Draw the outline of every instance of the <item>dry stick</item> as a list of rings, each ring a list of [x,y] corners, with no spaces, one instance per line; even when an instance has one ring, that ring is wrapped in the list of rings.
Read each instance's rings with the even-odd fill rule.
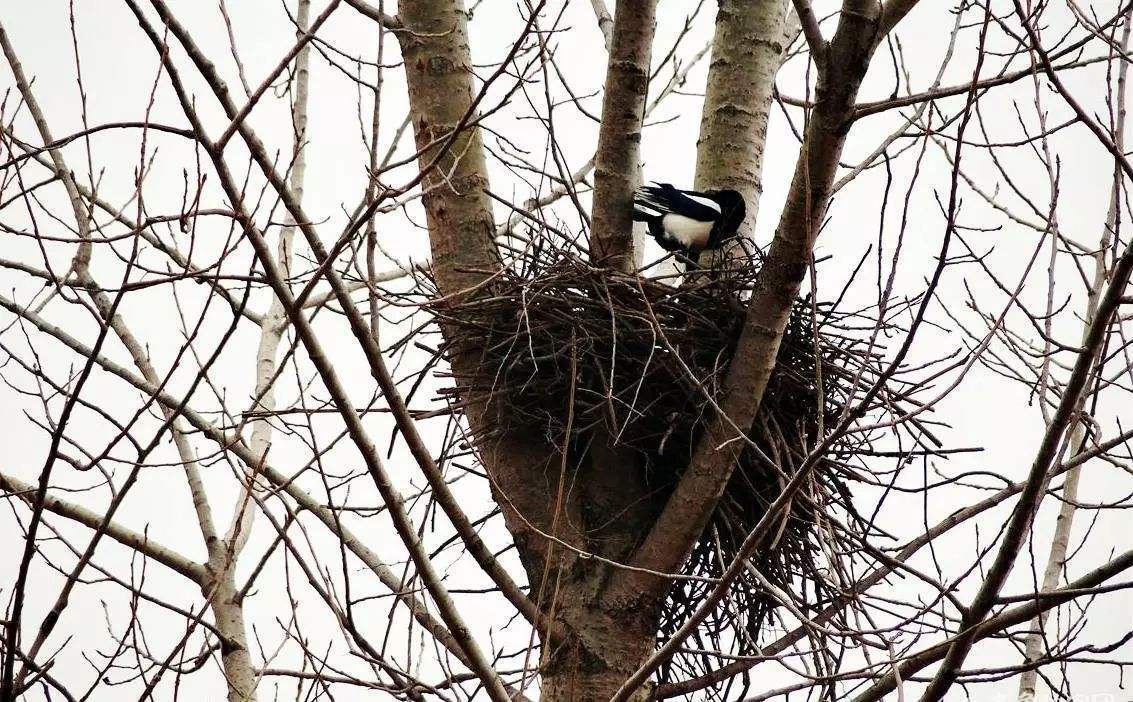
[[[378,23],[387,30],[396,31],[402,29],[399,20],[395,17],[390,16],[383,13],[362,0],[346,0],[346,3],[360,13]]]
[[[1065,565],[1075,513],[1081,467],[1075,467],[1067,473],[1063,484],[1061,504],[1041,585],[1041,592],[1049,591],[1057,586]],[[1110,246],[1111,232],[1117,231],[1121,191],[1121,180],[1115,172],[1108,213],[1097,249],[1093,254],[1095,265],[1093,280],[1088,291],[1084,320],[1083,343],[1086,329],[1096,316],[1098,296],[1108,274],[1106,259]],[[1121,60],[1118,68],[1116,109],[1115,144],[1124,150],[1125,101],[1128,61]],[[1047,616],[1043,613],[1032,622],[1032,633],[1025,639],[1024,662],[1031,665],[1041,657],[1044,640],[1043,629]],[[1037,690],[1037,669],[1028,669],[1020,676],[1019,697],[1021,702],[1033,700]],[[1073,430],[1070,441],[1072,455],[1082,452],[1086,438],[1085,423],[1077,422]],[[1123,54],[1129,48],[1130,26],[1128,18],[1122,32],[1120,49]],[[1085,399],[1083,395],[1076,412],[1081,413]]]
[[[1127,551],[1112,559],[1106,564],[1070,583],[1065,588],[1035,594],[1029,602],[1007,610],[962,630],[956,637],[909,657],[898,666],[898,673],[904,680],[933,663],[947,657],[958,639],[965,638],[975,641],[994,635],[1010,627],[1027,622],[1046,611],[1081,596],[1094,594],[1094,589],[1111,578],[1133,567],[1133,551]],[[889,673],[855,698],[852,702],[877,702],[896,687],[894,673]]]
[[[294,146],[289,185],[297,201],[302,202],[306,169],[306,147],[308,114],[310,33],[308,29],[311,0],[299,0],[296,15],[298,45],[302,47],[295,55],[294,71],[295,75],[292,115]],[[279,298],[273,297],[263,320],[255,365],[254,405],[251,409],[271,413],[275,408],[275,384],[278,350],[286,325],[287,315]],[[248,506],[256,479],[253,472],[247,472],[245,485],[238,500],[225,540],[234,562],[250,536],[255,511]],[[287,213],[287,220],[279,236],[277,253],[285,279],[291,276],[292,257],[295,222],[291,214]],[[266,418],[260,421],[253,420],[250,447],[252,452],[265,458],[272,441],[272,425]]]
[[[570,390],[567,397],[567,414],[561,451],[562,456],[555,496],[555,504],[549,533],[557,539],[559,522],[562,515],[564,498],[566,497],[566,481],[575,413],[575,401],[577,377],[577,355],[576,340],[572,331],[570,366]],[[555,569],[555,582],[549,606],[544,606],[544,595],[554,556],[554,541],[548,547],[538,591],[535,601],[537,607],[548,612],[547,621],[554,622],[562,574],[562,568]],[[530,656],[533,649],[534,637],[538,631],[538,627],[532,627],[522,667],[524,673],[519,686],[520,691],[526,689],[527,673]],[[552,633],[549,629],[543,632],[543,645],[548,649],[553,648]]]
[[[923,702],[934,702],[943,698],[952,684],[974,641],[975,626],[986,617],[1010,572],[1044,494],[1049,471],[1061,448],[1066,431],[1074,419],[1079,402],[1090,378],[1096,356],[1106,338],[1110,322],[1119,305],[1133,268],[1133,244],[1129,244],[1115,265],[1112,277],[1098,305],[1097,316],[1088,327],[1085,339],[1060,401],[1040,444],[1019,502],[1012,514],[998,552],[962,621],[964,632],[953,641],[939,669],[922,696]],[[1110,137],[1077,102],[1062,83],[1019,1],[1014,1],[1016,12],[1047,75],[1072,110],[1114,157],[1116,166],[1129,178],[1133,178],[1133,167]]]
[[[154,122],[122,121],[102,124],[94,127],[89,127],[72,133],[65,137],[59,138],[43,146],[37,147],[32,147],[20,144],[25,149],[22,155],[14,156],[8,161],[0,164],[0,171],[6,170],[28,159],[33,158],[45,152],[62,147],[78,139],[108,130],[117,129],[141,129],[149,131],[169,133],[191,139],[196,137],[188,130]]]
[[[482,541],[443,480],[443,476],[420,436],[397,387],[390,375],[379,346],[337,272],[329,265],[327,252],[300,204],[275,170],[263,144],[245,122],[240,122],[238,130],[253,156],[283,201],[290,215],[302,231],[316,258],[325,269],[325,275],[348,319],[352,332],[362,347],[371,370],[390,406],[416,461],[435,491],[439,503],[482,569],[500,588],[505,597],[531,622],[539,621],[538,611]],[[223,81],[217,74],[188,34],[170,13],[162,0],[152,0],[162,19],[182,44],[228,114],[235,110]],[[419,181],[430,169],[425,167],[413,182]],[[354,223],[359,226],[368,215],[364,215]],[[452,145],[451,136],[441,150]],[[490,80],[480,92],[482,97]],[[433,158],[433,164],[437,163],[439,155]],[[525,30],[530,32],[530,20]]]
[[[460,644],[442,623],[437,621],[424,605],[411,593],[403,592],[402,580],[382,561],[379,556],[338,519],[334,511],[322,504],[297,484],[295,476],[285,475],[271,464],[254,455],[240,436],[218,428],[206,417],[188,406],[187,399],[174,397],[158,385],[147,381],[123,366],[99,354],[59,327],[48,322],[34,312],[20,306],[0,294],[0,306],[19,316],[84,358],[92,358],[102,369],[126,382],[165,407],[177,410],[198,431],[222,449],[232,452],[244,465],[255,470],[292,498],[303,509],[316,517],[368,568],[375,573],[382,584],[404,602],[416,621],[449,651],[471,669]]]
[[[179,101],[210,158],[247,237],[252,244],[272,288],[283,304],[312,361],[345,422],[348,433],[360,452],[376,486],[386,503],[395,527],[446,624],[466,654],[472,670],[478,675],[489,695],[496,702],[508,702],[509,695],[486,657],[471,635],[452,599],[433,567],[407,512],[401,496],[387,474],[376,447],[362,423],[338,374],[326,355],[305,314],[296,304],[268,245],[243,208],[241,196],[222,156],[208,138],[191,100],[184,90],[176,70],[163,51],[162,56]],[[174,20],[161,0],[152,0],[163,20],[192,55],[199,53],[182,27]],[[161,41],[133,0],[126,0],[151,41],[160,51]],[[281,183],[278,189],[285,200],[292,215],[307,228],[308,222],[289,190]],[[262,147],[258,140],[248,137],[246,124],[240,123],[239,130],[250,148]],[[225,92],[217,91],[225,103],[226,111],[232,106]],[[198,68],[216,78],[210,66],[198,64]],[[345,292],[340,298],[344,305],[354,303]],[[311,247],[322,246],[315,235]],[[338,278],[328,269],[328,279]],[[368,329],[362,336],[369,338]],[[262,168],[271,164],[261,163]]]

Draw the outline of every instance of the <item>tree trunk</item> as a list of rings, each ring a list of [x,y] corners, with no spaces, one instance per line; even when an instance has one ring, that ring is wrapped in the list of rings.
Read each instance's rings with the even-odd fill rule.
[[[432,255],[432,272],[445,299],[459,300],[482,291],[479,287],[501,266],[495,242],[493,214],[486,191],[489,181],[479,129],[472,125],[475,118],[472,63],[467,36],[467,14],[461,0],[406,0],[399,5],[399,17],[406,31],[397,32],[404,61],[411,110],[421,169],[429,169],[422,184]],[[581,536],[574,530],[581,520],[569,504],[555,501],[562,466],[554,447],[539,437],[498,430],[507,420],[489,396],[474,393],[462,399],[481,462],[490,476],[492,490],[528,575],[533,599],[547,577],[576,560],[573,552],[564,552],[548,571],[552,546],[544,534],[551,533],[574,545],[581,545]],[[462,344],[459,333],[442,329],[450,345],[448,359],[456,378],[473,381],[482,372],[480,350]]]
[[[202,586],[202,594],[210,600],[216,627],[220,635],[221,659],[228,689],[227,702],[249,702],[254,700],[258,680],[249,652],[242,604],[239,600],[231,564],[218,564],[209,560],[210,579],[219,565],[218,581],[207,580]]]
[[[643,617],[632,623],[625,617],[609,617],[607,613],[595,611],[586,604],[587,627],[570,640],[553,648],[544,646],[541,698],[542,702],[608,702],[630,675],[637,670],[653,650],[655,623]],[[633,695],[634,702],[648,700],[651,686],[643,686]]]
[[[786,32],[786,8],[782,0],[722,0],[718,12],[697,149],[695,184],[696,189],[730,188],[742,193],[746,204],[746,214],[741,234],[749,237],[753,234],[762,189],[761,180],[763,156],[776,76],[782,62],[788,39]]]
[[[399,15],[407,31],[397,33],[404,60],[415,136],[422,167],[434,165],[421,184],[428,222],[434,275],[446,296],[473,288],[500,265],[495,255],[493,218],[490,202],[485,190],[488,186],[487,169],[479,128],[468,128],[473,98],[473,75],[468,39],[467,14],[461,0],[416,0],[400,4]],[[447,143],[454,129],[465,127]]]
[[[635,260],[631,210],[634,189],[639,185],[640,145],[648,86],[656,0],[620,0],[616,5],[603,98],[603,106],[596,158],[590,250],[592,260],[610,267],[625,270],[631,269]]]

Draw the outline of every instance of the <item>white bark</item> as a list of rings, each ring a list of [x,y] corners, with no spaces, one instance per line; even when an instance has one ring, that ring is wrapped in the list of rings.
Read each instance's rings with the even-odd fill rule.
[[[254,401],[251,411],[268,415],[276,409],[274,384],[278,373],[277,354],[283,334],[288,325],[286,310],[278,297],[273,295],[269,309],[262,322],[260,339],[256,357]],[[297,201],[302,202],[306,169],[305,144],[307,130],[309,83],[309,43],[300,50],[295,59],[295,76],[292,114],[294,133],[293,163],[290,174],[289,185]],[[226,541],[234,559],[242,550],[250,534],[255,512],[250,491],[255,489],[256,477],[250,470],[246,475],[245,489],[235,508]],[[272,430],[270,415],[250,421],[251,429],[250,448],[255,455],[265,461],[271,446]],[[277,259],[284,275],[290,276],[296,223],[289,211],[277,245]],[[309,27],[310,0],[299,0],[296,14],[297,36],[301,37]]]
[[[726,0],[720,4],[698,140],[695,185],[698,189],[729,188],[740,192],[746,203],[745,219],[740,231],[743,237],[753,238],[762,190],[762,166],[776,77],[784,59],[794,31],[794,18],[782,0],[760,0],[751,3]],[[706,264],[715,265],[721,257],[712,254]]]

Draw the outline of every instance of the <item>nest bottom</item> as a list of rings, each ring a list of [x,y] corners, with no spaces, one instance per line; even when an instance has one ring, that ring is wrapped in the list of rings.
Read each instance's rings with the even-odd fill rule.
[[[538,432],[556,445],[584,446],[598,431],[638,458],[660,508],[686,468],[713,399],[718,398],[759,266],[748,260],[718,275],[701,274],[677,287],[658,280],[597,269],[565,252],[545,251],[517,272],[502,273],[483,294],[456,302],[449,300],[430,306],[433,316],[466,348],[480,349],[484,376],[449,389],[454,396],[471,390],[491,393],[505,432]],[[792,317],[778,355],[777,365],[748,436],[773,463],[769,463],[750,448],[744,451],[709,525],[683,569],[686,575],[718,576],[819,436],[820,418],[828,427],[848,400],[850,385],[842,360],[848,352],[837,339],[814,334],[814,307],[800,302]],[[791,591],[817,607],[826,599],[826,576],[834,550],[821,548],[817,527],[833,500],[847,493],[828,461],[818,465],[768,546],[752,559],[749,570],[697,634],[703,639],[729,638],[740,652],[755,650],[761,626],[778,601],[773,590]],[[686,579],[673,588],[663,609],[662,634],[669,634],[683,623],[710,584]],[[566,412],[568,398],[573,398],[573,412]]]

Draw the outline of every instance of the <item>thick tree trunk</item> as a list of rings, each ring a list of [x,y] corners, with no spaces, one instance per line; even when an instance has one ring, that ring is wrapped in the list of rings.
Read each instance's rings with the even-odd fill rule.
[[[423,151],[419,160],[423,167],[434,166],[422,183],[432,251],[433,272],[446,296],[473,288],[500,265],[495,254],[492,208],[486,190],[488,185],[487,168],[479,130],[467,127],[473,100],[473,75],[468,38],[467,14],[461,0],[416,0],[401,3],[399,16],[407,30],[397,33],[404,59],[416,144]],[[452,131],[463,125],[459,133],[449,141]]]
[[[476,293],[501,265],[494,240],[495,229],[489,198],[487,168],[479,130],[472,124],[475,116],[472,66],[467,33],[467,14],[461,0],[406,0],[399,5],[399,18],[405,30],[397,33],[405,66],[415,137],[422,169],[429,169],[422,184],[432,255],[432,271],[445,298],[457,300]],[[488,396],[476,394],[463,400],[481,461],[490,477],[492,490],[527,572],[533,598],[538,603],[545,584],[554,585],[554,574],[576,561],[575,552],[562,550],[553,558],[553,543],[545,536],[550,533],[581,548],[580,519],[573,502],[555,500],[563,467],[555,449],[540,437],[499,430],[507,425],[507,418]],[[457,378],[474,379],[481,373],[479,349],[461,345],[459,333],[445,331],[450,346],[449,361]]]
[[[540,699],[544,702],[608,702],[624,682],[645,660],[653,649],[655,622],[621,616],[614,617],[587,607],[584,615],[588,627],[574,638],[555,647],[544,647],[542,682]],[[645,685],[635,693],[634,702],[648,700],[651,688]]]

